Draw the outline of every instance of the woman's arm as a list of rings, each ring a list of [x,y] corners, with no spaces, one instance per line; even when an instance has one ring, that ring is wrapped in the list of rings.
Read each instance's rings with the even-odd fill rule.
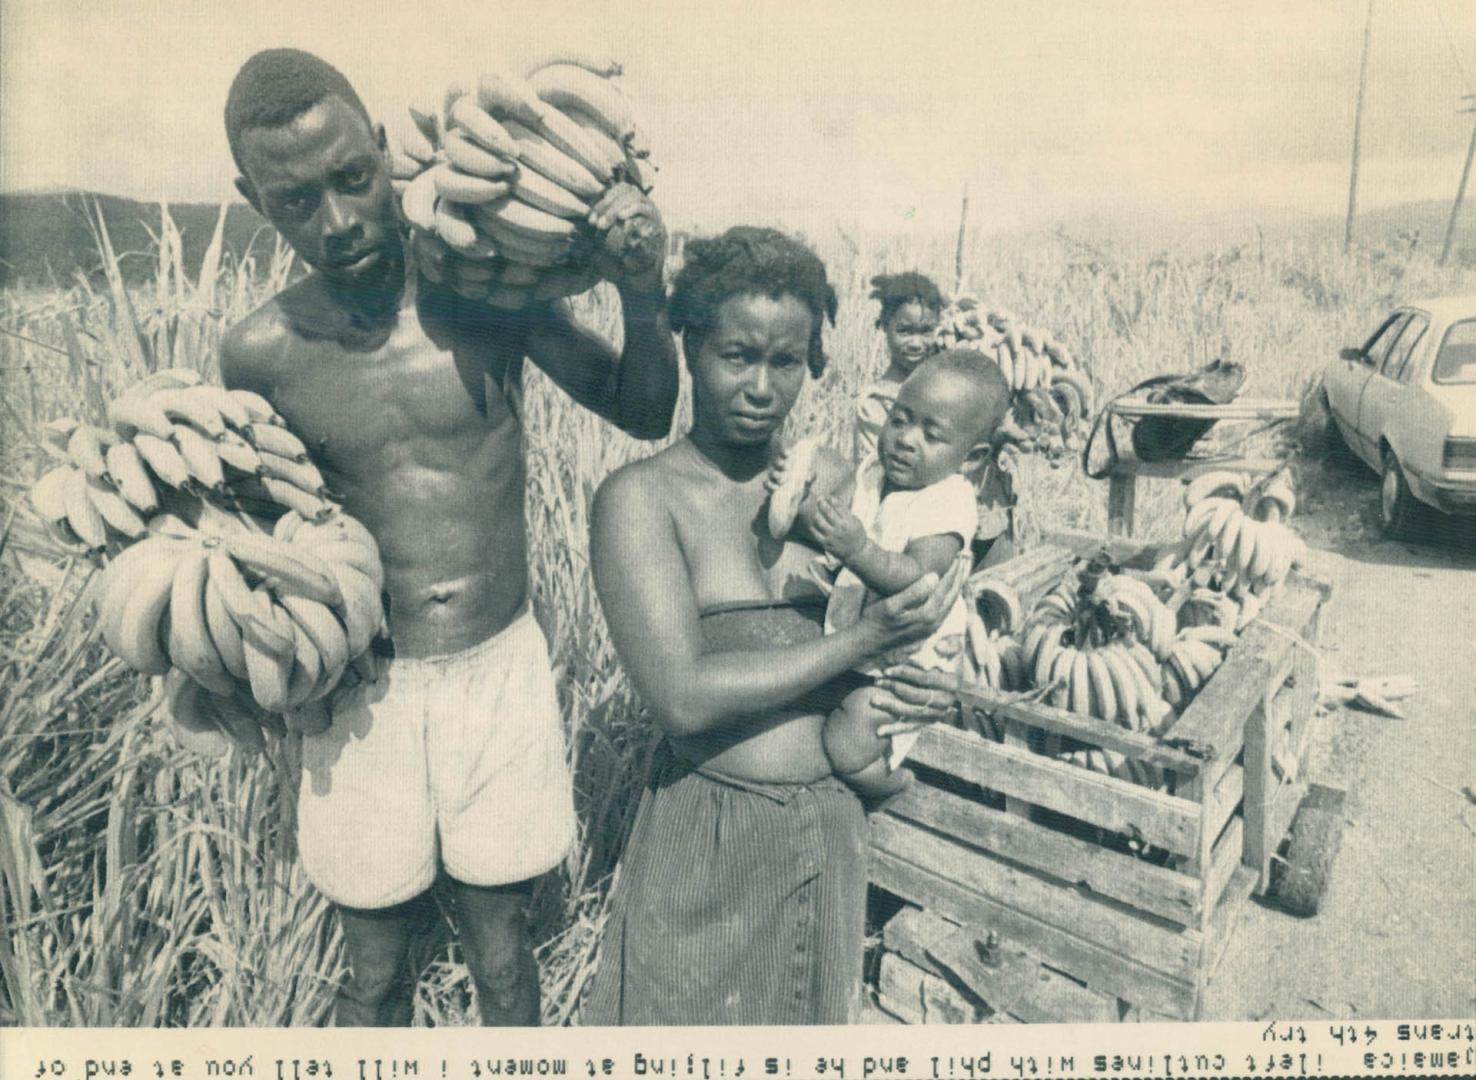
[[[697,604],[677,537],[654,484],[629,467],[611,476],[597,492],[592,513],[591,559],[595,583],[615,647],[638,695],[667,734],[686,736],[759,721],[754,717],[785,705],[890,648],[925,637],[943,619],[965,576],[953,571],[942,584],[929,579],[911,591],[872,608],[879,609],[848,630],[791,647],[703,654]]]

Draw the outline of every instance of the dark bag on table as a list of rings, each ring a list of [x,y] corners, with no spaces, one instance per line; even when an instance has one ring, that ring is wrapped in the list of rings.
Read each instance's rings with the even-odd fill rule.
[[[1090,479],[1101,479],[1107,476],[1119,459],[1116,434],[1112,427],[1112,404],[1145,391],[1147,402],[1158,404],[1176,403],[1201,405],[1227,404],[1234,400],[1247,377],[1243,364],[1218,360],[1193,373],[1154,376],[1134,386],[1101,410],[1082,451],[1082,467]],[[1158,462],[1182,459],[1214,424],[1215,420],[1156,416],[1148,416],[1129,421],[1133,454],[1139,461]],[[1089,462],[1098,435],[1105,430],[1109,456],[1105,464],[1094,469]]]

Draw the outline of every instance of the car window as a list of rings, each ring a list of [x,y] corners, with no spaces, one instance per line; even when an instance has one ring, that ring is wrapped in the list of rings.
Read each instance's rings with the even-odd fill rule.
[[[1444,384],[1476,384],[1476,319],[1468,319],[1453,324],[1447,331],[1433,366],[1432,375],[1434,382]]]
[[[1408,316],[1408,312],[1398,312],[1384,323],[1367,342],[1362,350],[1363,356],[1362,363],[1376,369],[1381,365]]]
[[[1383,375],[1390,379],[1403,381],[1403,376],[1413,351],[1428,327],[1429,321],[1425,315],[1414,312],[1406,323],[1396,342],[1390,350],[1380,370]]]

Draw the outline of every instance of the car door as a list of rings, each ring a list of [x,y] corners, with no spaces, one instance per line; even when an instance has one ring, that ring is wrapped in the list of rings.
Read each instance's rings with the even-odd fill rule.
[[[1333,416],[1348,446],[1362,456],[1368,456],[1358,431],[1359,408],[1364,386],[1382,361],[1408,316],[1407,311],[1398,311],[1391,315],[1375,330],[1354,359],[1340,359],[1330,365],[1324,383]]]
[[[1428,314],[1418,311],[1411,311],[1371,376],[1366,379],[1361,393],[1357,427],[1360,436],[1366,440],[1367,457],[1371,464],[1379,465],[1381,443],[1387,438],[1401,457],[1407,460],[1405,441],[1400,436],[1408,431],[1410,407],[1416,397],[1402,378],[1405,369],[1429,327],[1430,321]]]

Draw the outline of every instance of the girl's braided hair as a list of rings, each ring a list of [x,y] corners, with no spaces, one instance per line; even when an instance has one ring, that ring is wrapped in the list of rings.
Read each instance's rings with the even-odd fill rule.
[[[684,264],[675,279],[669,306],[671,328],[683,335],[683,348],[690,361],[701,348],[723,302],[736,295],[795,296],[815,315],[806,363],[812,376],[819,377],[827,364],[822,345],[822,323],[827,319],[834,326],[838,303],[835,291],[828,281],[824,264],[807,246],[775,229],[737,225],[715,238],[690,240],[686,245]]]
[[[915,302],[936,314],[940,313],[945,305],[939,289],[932,279],[918,272],[905,272],[896,274],[880,274],[871,279],[872,291],[869,298],[879,301],[881,308],[877,323],[878,327],[883,327],[898,309],[908,303]]]

